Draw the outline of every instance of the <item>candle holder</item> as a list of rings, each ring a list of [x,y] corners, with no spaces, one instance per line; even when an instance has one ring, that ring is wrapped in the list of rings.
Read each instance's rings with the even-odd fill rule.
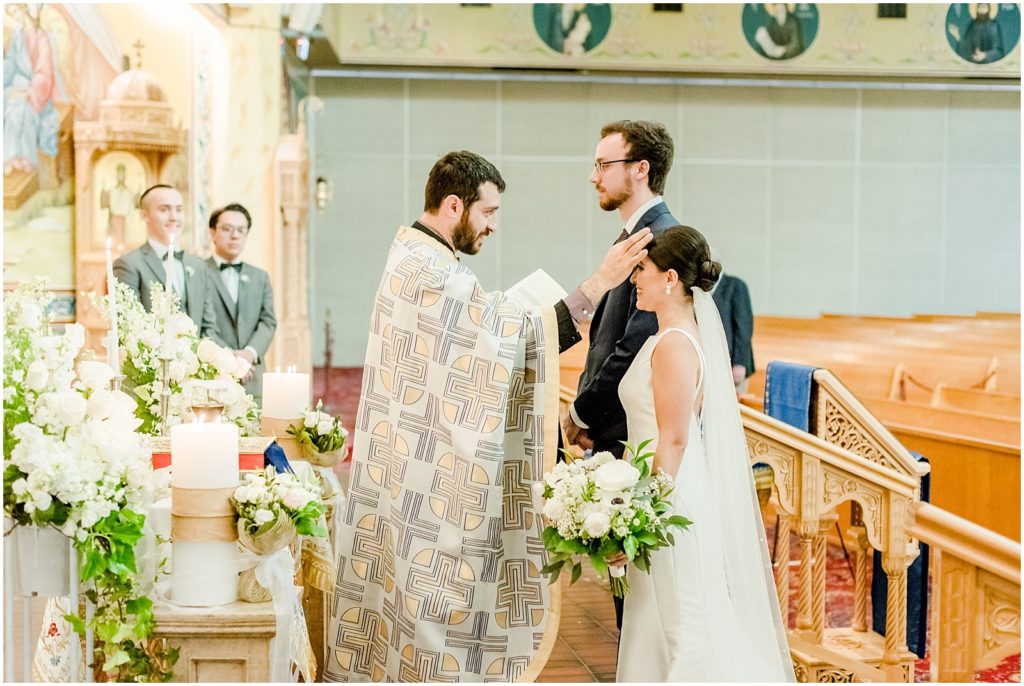
[[[189,406],[198,422],[219,422],[226,408],[225,395],[227,391],[226,384],[219,380],[203,380],[194,382],[190,385],[188,401]]]
[[[170,370],[169,365],[172,359],[169,355],[161,354],[158,358],[160,365],[160,376],[161,382],[159,396],[160,435],[165,436],[169,435],[168,418],[170,407],[170,398],[171,394],[170,383]]]

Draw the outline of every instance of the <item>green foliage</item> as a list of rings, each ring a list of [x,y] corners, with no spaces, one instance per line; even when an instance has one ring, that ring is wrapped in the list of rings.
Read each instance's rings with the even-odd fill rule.
[[[88,624],[75,614],[64,615],[76,633],[83,635],[91,627],[97,640],[96,654],[89,657],[102,662],[101,670],[110,680],[138,682],[167,682],[173,677],[173,666],[178,658],[178,650],[152,638],[154,623],[151,600],[141,593],[137,578],[135,546],[142,537],[146,516],[124,508],[114,511],[91,528],[84,540],[74,542],[80,558],[81,581],[91,585],[85,595],[96,605],[93,616]]]

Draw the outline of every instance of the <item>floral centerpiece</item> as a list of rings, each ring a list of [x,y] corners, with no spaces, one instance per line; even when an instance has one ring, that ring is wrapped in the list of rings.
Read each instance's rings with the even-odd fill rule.
[[[249,473],[231,497],[231,501],[238,515],[239,542],[257,555],[267,556],[291,544],[297,535],[326,538],[328,530],[320,525],[326,508],[321,500],[319,479],[313,471],[304,480],[289,472],[277,473],[274,467],[270,466],[261,471]],[[269,599],[269,591],[257,582],[252,568],[242,572],[239,588],[240,597],[251,602],[262,602]]]
[[[134,401],[123,392],[108,388],[116,373],[105,363],[86,360],[74,366],[85,339],[84,330],[79,324],[67,324],[62,335],[52,334],[46,312],[51,299],[40,280],[8,294],[4,306],[5,341],[4,366],[4,512],[19,526],[53,527],[71,539],[81,560],[80,581],[89,583],[85,595],[97,606],[89,624],[97,637],[101,672],[118,680],[166,680],[178,653],[151,639],[153,619],[150,600],[143,594],[136,568],[135,545],[142,537],[146,510],[166,485],[159,482],[151,468],[149,452],[139,434]],[[74,614],[66,616],[79,633],[85,633],[85,622]]]
[[[594,569],[601,574],[611,571],[612,594],[621,598],[629,591],[622,567],[609,567],[605,559],[622,552],[638,569],[649,571],[652,551],[675,543],[670,528],[686,529],[692,522],[680,515],[674,515],[670,498],[674,486],[672,478],[663,472],[651,475],[649,460],[654,454],[642,452],[651,441],[645,441],[635,448],[627,444],[630,459],[617,460],[610,452],[600,452],[588,458],[559,464],[533,487],[544,500],[543,513],[550,523],[543,533],[543,543],[552,556],[541,572],[549,575],[549,583],[555,583],[566,564],[572,568],[571,584],[582,575],[582,564],[576,557],[588,557]]]
[[[177,295],[166,291],[158,284],[154,284],[151,293],[151,312],[145,310],[132,290],[126,284],[117,283],[118,343],[123,352],[122,370],[125,376],[125,385],[136,398],[136,414],[142,421],[140,432],[153,435],[160,433],[161,355],[167,358],[170,391],[167,427],[192,419],[189,405],[195,381],[222,381],[219,397],[224,406],[224,419],[239,426],[242,435],[258,434],[256,403],[239,382],[248,373],[250,366],[247,361],[208,339],[200,339],[194,322],[181,311]]]
[[[302,412],[302,424],[289,426],[286,432],[295,438],[305,459],[318,466],[331,466],[337,462],[342,454],[348,434],[339,418],[334,417],[322,410],[323,400],[319,400],[315,410]]]

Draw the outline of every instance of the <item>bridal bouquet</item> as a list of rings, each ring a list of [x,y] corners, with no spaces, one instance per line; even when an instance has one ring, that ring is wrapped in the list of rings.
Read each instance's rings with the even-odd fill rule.
[[[627,444],[630,459],[617,460],[610,452],[600,452],[586,459],[559,464],[533,487],[544,500],[543,512],[551,524],[543,532],[543,544],[551,554],[549,562],[541,571],[549,576],[549,583],[555,583],[566,564],[572,568],[571,584],[582,575],[582,564],[576,557],[586,556],[597,573],[611,572],[612,595],[623,598],[628,590],[623,567],[610,567],[604,559],[621,552],[641,570],[650,571],[650,552],[675,543],[670,528],[685,529],[692,523],[683,516],[674,515],[670,497],[674,485],[671,477],[662,472],[651,475],[649,461],[653,454],[642,452],[651,441],[645,441],[635,448]]]
[[[338,461],[348,435],[340,420],[322,411],[322,400],[319,400],[315,410],[303,412],[302,423],[288,427],[287,434],[294,436],[305,458],[317,466],[331,466]]]
[[[177,296],[154,284],[151,311],[147,312],[127,284],[118,283],[116,292],[118,313],[119,344],[124,354],[122,369],[125,376],[124,386],[133,394],[137,404],[136,414],[142,422],[139,432],[155,435],[160,429],[161,355],[170,358],[168,365],[171,395],[169,399],[168,424],[172,425],[189,420],[189,406],[195,382],[217,380],[221,381],[219,399],[224,405],[224,419],[239,426],[242,435],[257,434],[257,413],[253,398],[246,393],[239,381],[248,373],[250,366],[248,362],[208,339],[200,339],[195,324],[180,308]]]

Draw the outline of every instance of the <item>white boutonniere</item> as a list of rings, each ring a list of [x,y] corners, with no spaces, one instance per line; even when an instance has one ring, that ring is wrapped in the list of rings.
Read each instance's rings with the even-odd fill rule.
[[[247,283],[250,281],[250,277],[246,274],[241,274],[240,277],[240,282],[243,283]]]
[[[187,276],[191,278],[193,275],[195,270],[193,266],[187,265],[186,264],[185,269]]]

